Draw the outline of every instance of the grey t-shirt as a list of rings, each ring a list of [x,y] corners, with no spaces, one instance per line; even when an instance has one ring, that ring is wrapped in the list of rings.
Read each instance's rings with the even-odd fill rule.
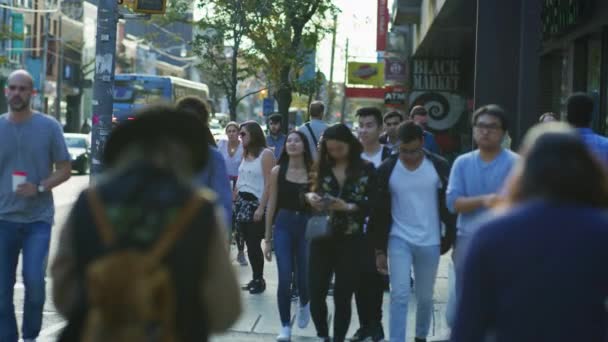
[[[27,172],[27,182],[38,184],[51,175],[54,169],[53,165],[57,162],[71,160],[63,135],[62,127],[53,117],[39,113],[34,113],[30,119],[19,124],[9,121],[8,114],[0,115],[0,220],[24,223],[42,221],[52,224],[54,216],[54,206],[52,192],[50,191],[27,198],[15,195],[12,188],[12,178],[13,172],[18,171]]]
[[[329,127],[328,124],[321,120],[317,119],[312,119],[312,120],[300,126],[297,130],[303,133],[307,137],[313,158],[313,159],[317,160],[317,147],[315,144],[315,140],[318,142],[320,139],[324,131]],[[310,124],[310,127],[315,136],[314,140],[311,136],[310,131],[307,126],[307,124]]]

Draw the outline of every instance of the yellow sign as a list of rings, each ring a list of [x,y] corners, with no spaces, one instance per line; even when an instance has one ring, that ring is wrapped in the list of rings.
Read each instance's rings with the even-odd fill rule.
[[[376,86],[380,87],[384,85],[384,63],[370,63],[352,62],[348,62],[348,84],[355,84]]]

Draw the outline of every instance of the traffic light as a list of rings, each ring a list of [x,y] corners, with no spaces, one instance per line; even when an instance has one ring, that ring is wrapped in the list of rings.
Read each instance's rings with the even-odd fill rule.
[[[164,14],[166,9],[166,0],[134,0],[134,4],[133,11],[137,13],[156,14]]]

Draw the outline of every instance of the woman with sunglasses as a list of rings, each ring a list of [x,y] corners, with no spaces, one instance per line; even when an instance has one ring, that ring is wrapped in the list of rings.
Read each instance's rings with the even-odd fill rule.
[[[268,197],[268,181],[271,170],[275,163],[273,152],[266,148],[266,140],[262,129],[258,123],[253,121],[247,121],[240,125],[239,135],[244,149],[243,159],[239,167],[238,178],[236,185],[235,221],[238,229],[242,232],[247,246],[247,251],[253,274],[253,279],[242,288],[253,294],[258,294],[265,291],[266,285],[263,278],[264,256],[261,247],[261,243],[264,236],[264,223],[263,219]]]
[[[243,157],[243,147],[239,139],[239,125],[235,122],[229,122],[224,129],[227,136],[227,140],[222,139],[218,143],[218,149],[225,161],[228,176],[233,191],[235,190],[238,177],[238,169]],[[237,260],[242,266],[247,266],[248,263],[244,254],[244,249],[245,243],[241,233],[236,229],[234,230],[236,243],[238,251]]]
[[[335,308],[333,341],[339,342],[344,341],[350,323],[352,297],[359,283],[364,263],[365,240],[363,236],[365,220],[369,213],[369,207],[374,187],[374,166],[361,158],[363,147],[347,126],[339,123],[326,129],[320,144],[319,159],[314,171],[313,182],[313,192],[307,194],[307,201],[318,211],[330,211],[329,232],[324,236],[313,239],[310,246],[309,273],[309,286],[311,297],[311,312],[318,336],[329,342],[326,298],[332,274],[335,274],[334,297]]]
[[[272,239],[274,235],[274,247],[277,259],[278,275],[278,289],[277,293],[278,305],[282,327],[276,341],[289,341],[291,337],[291,316],[290,312],[291,302],[290,287],[292,280],[292,273],[296,273],[296,279],[298,283],[299,297],[298,325],[302,330],[308,325],[310,317],[307,278],[308,263],[307,256],[307,242],[305,236],[306,225],[309,217],[309,208],[305,200],[305,194],[309,191],[310,185],[309,173],[312,167],[312,156],[307,138],[302,132],[294,131],[289,134],[283,147],[277,165],[272,170],[269,185],[269,192],[268,209],[266,219],[266,233],[264,245],[264,253],[267,260],[272,261]],[[272,229],[274,222],[274,234]]]

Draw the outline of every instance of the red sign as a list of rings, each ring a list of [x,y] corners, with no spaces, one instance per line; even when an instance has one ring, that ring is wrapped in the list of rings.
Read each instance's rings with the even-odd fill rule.
[[[388,30],[389,15],[387,1],[389,0],[378,0],[377,19],[377,44],[376,51],[385,51],[386,49],[387,34]]]
[[[357,88],[347,87],[345,90],[345,96],[349,98],[375,98],[384,99],[385,94],[385,90],[382,88]]]

